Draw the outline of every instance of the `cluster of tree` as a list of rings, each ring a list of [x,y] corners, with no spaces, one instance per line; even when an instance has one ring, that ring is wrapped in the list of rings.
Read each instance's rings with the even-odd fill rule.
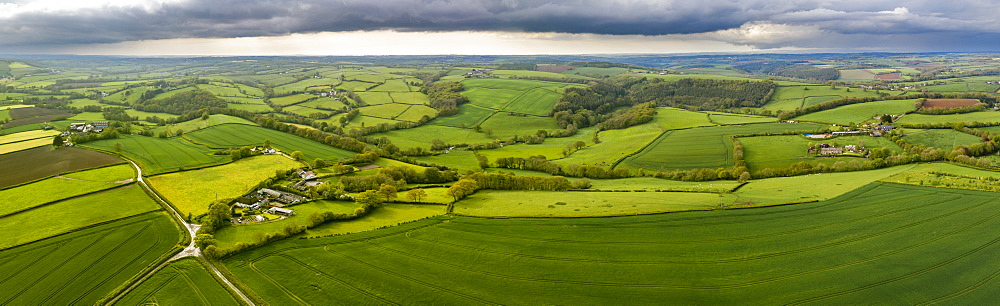
[[[432,84],[423,89],[428,96],[430,102],[429,106],[439,111],[437,116],[447,116],[457,114],[459,105],[469,102],[468,98],[464,97],[459,93],[464,89],[461,83],[457,82],[441,82]]]
[[[101,133],[73,134],[69,140],[77,144],[100,140],[110,139],[114,139],[119,138],[118,128],[114,126],[110,126],[102,131]]]
[[[537,70],[537,64],[531,63],[505,63],[498,65],[497,69],[502,70],[524,70],[533,71]]]
[[[657,112],[655,103],[650,102],[648,103],[638,104],[626,110],[616,111],[606,120],[597,125],[599,130],[622,129],[632,126],[646,123],[652,120]]]
[[[579,177],[595,179],[609,179],[630,177],[631,175],[628,170],[622,169],[606,169],[602,167],[594,166],[585,166],[573,164],[563,166],[550,162],[543,156],[533,156],[528,158],[512,157],[499,158],[495,160],[495,165],[499,168],[528,170],[539,171],[554,175],[558,175],[572,177]]]
[[[701,181],[726,180],[739,179],[742,183],[750,179],[750,175],[745,167],[736,167],[732,169],[723,168],[713,169],[706,168],[700,169],[665,171],[657,171],[651,175],[658,178],[682,181]]]
[[[358,109],[353,109],[345,114],[344,116],[340,117],[339,121],[341,125],[341,127],[343,127],[347,126],[350,122],[351,121],[359,115],[360,115],[360,110]]]
[[[443,70],[435,73],[425,72],[417,72],[413,73],[414,76],[422,80],[424,84],[431,84],[437,81],[441,78],[448,75],[450,72],[450,70]]]
[[[641,69],[647,69],[644,67],[630,64],[620,63],[607,62],[597,61],[592,61],[588,62],[571,62],[567,64],[568,66],[581,67],[606,68],[618,68]]]
[[[115,121],[137,121],[139,118],[136,116],[129,116],[126,112],[126,108],[118,107],[104,107],[102,115],[105,119]]]
[[[472,194],[479,189],[479,185],[475,180],[462,178],[446,190],[446,195],[453,197],[454,201],[455,202],[467,196]]]
[[[397,180],[390,176],[385,174],[374,174],[376,175],[356,176],[348,176],[342,177],[340,183],[344,185],[344,190],[350,192],[359,192],[376,189],[383,185],[392,185],[398,188],[404,187],[406,185],[406,181],[401,179]]]
[[[422,171],[411,167],[390,166],[388,167],[379,168],[378,174],[387,176],[396,181],[401,180],[405,182],[412,183],[433,184],[454,181],[458,178],[458,174],[454,171],[449,170],[443,171],[433,167],[424,168]]]
[[[463,176],[464,179],[470,179],[476,182],[479,189],[506,190],[533,190],[556,191],[565,191],[571,189],[572,185],[566,177],[556,176],[517,176],[511,173],[493,173],[478,172]]]
[[[761,61],[759,62],[751,62],[734,65],[734,68],[752,74],[772,75],[805,80],[825,81],[832,80],[839,78],[839,73],[837,69],[833,68],[817,68],[814,66],[800,62],[788,61]]]
[[[153,99],[139,102],[132,106],[137,110],[151,112],[169,113],[178,115],[207,108],[224,108],[228,106],[226,102],[207,91],[198,89],[190,91],[179,93],[169,97],[160,99]]]

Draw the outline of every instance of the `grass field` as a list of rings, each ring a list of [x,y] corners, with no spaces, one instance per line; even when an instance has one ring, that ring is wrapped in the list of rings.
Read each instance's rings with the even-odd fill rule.
[[[356,153],[337,148],[298,136],[261,127],[239,124],[223,124],[187,134],[184,137],[198,143],[215,148],[226,148],[262,145],[265,140],[269,140],[272,146],[287,153],[301,151],[310,160],[317,158],[329,160],[351,157]]]
[[[435,118],[432,122],[433,124],[438,125],[457,127],[470,127],[481,123],[496,112],[495,110],[480,107],[470,104],[465,104],[460,106],[459,107],[459,112],[455,115]]]
[[[49,139],[46,137],[57,135],[60,133],[58,131],[48,130],[34,130],[36,131],[31,131],[16,133],[0,136],[0,145],[35,139],[44,138]]]
[[[270,99],[273,104],[279,106],[286,106],[295,104],[300,103],[305,101],[317,97],[310,94],[297,94],[293,95],[286,96],[273,98]]]
[[[500,89],[476,87],[466,89],[462,93],[462,95],[468,97],[471,104],[472,104],[486,108],[501,110],[510,102],[524,93],[523,91],[511,89]]]
[[[900,115],[908,111],[914,110],[914,106],[915,100],[893,100],[891,101],[881,101],[862,103],[842,106],[832,109],[808,114],[794,118],[795,120],[825,122],[846,125],[852,122],[857,123],[868,121],[875,121],[874,117],[884,114]]]
[[[191,213],[196,216],[207,212],[208,205],[217,199],[236,198],[248,192],[260,182],[275,175],[277,170],[287,170],[302,166],[299,163],[279,155],[267,155],[241,159],[232,163],[208,168],[165,174],[147,178],[148,183],[153,187],[184,215]]]
[[[358,92],[357,94],[365,104],[370,105],[377,105],[390,104],[394,102],[392,97],[390,93],[384,92]]]
[[[687,182],[683,181],[676,181],[647,177],[637,177],[635,178],[611,179],[596,179],[590,180],[592,184],[591,190],[614,191],[634,191],[638,190],[651,191],[684,191],[713,193],[730,191],[740,184],[734,181]]]
[[[498,113],[481,123],[480,125],[484,131],[491,131],[495,138],[503,139],[517,135],[534,135],[540,130],[551,131],[560,129],[560,127],[553,118],[549,117],[521,116],[514,116],[507,113]]]
[[[429,104],[430,102],[428,96],[422,93],[418,92],[393,92],[389,93],[392,99],[395,103],[412,104]]]
[[[675,108],[663,107],[659,107],[655,116],[655,121],[663,130],[670,130],[714,125],[709,119],[709,115],[705,113],[691,111]]]
[[[409,92],[410,88],[403,79],[392,79],[390,80],[386,80],[384,84],[375,87],[369,90],[375,92]]]
[[[387,204],[376,209],[363,217],[352,220],[332,222],[307,230],[305,234],[306,237],[312,237],[336,235],[341,235],[368,231],[386,227],[391,227],[405,223],[445,214],[447,211],[447,206],[443,205],[424,205],[402,204]]]
[[[527,114],[539,116],[547,116],[554,106],[563,95],[548,88],[536,88],[525,92],[508,103],[503,109],[504,111]]]
[[[913,164],[875,170],[835,173],[826,173],[792,177],[782,177],[754,180],[734,193],[739,197],[733,204],[740,205],[750,204],[755,205],[763,205],[823,200],[831,199],[861,187],[868,184],[913,168]]]
[[[178,170],[184,168],[200,167],[224,163],[230,161],[230,157],[226,155],[214,155],[214,150],[188,142],[179,137],[167,138],[158,138],[130,135],[125,135],[115,139],[103,140],[85,143],[83,147],[91,147],[114,152],[116,144],[121,144],[121,153],[130,159],[134,160],[142,166],[145,175],[149,175]]]
[[[70,199],[5,216],[0,224],[0,228],[5,234],[5,238],[0,243],[0,249],[22,244],[46,238],[90,225],[160,209],[162,208],[154,201],[139,187],[133,184],[127,186],[82,197]],[[48,222],[51,220],[59,220],[59,222]],[[30,231],[23,229],[29,227]]]
[[[104,153],[75,148],[64,148],[53,150],[47,146],[20,151],[3,155],[0,159],[0,172],[5,174],[0,176],[0,188],[39,179],[49,176],[84,169],[124,162],[120,159]]]
[[[976,112],[960,114],[936,115],[912,114],[907,115],[896,122],[903,124],[940,123],[971,122],[1000,122],[1000,112],[994,111],[979,111],[981,112]]]
[[[635,155],[625,159],[619,166],[627,168],[642,168],[655,170],[668,169],[687,169],[728,167],[732,165],[732,143],[729,137],[733,135],[742,135],[756,133],[778,133],[796,131],[808,131],[826,128],[825,125],[813,123],[763,123],[738,126],[727,126],[709,127],[670,131],[658,138],[647,147]]]
[[[547,138],[545,142],[540,144],[518,144],[505,146],[501,148],[486,150],[480,150],[479,154],[488,157],[491,162],[497,158],[506,157],[521,157],[542,155],[549,159],[555,159],[563,157],[563,151],[566,147],[576,143],[578,141],[582,141],[588,145],[592,145],[592,137],[594,128],[580,129],[577,134],[569,137],[555,138]]]
[[[805,162],[812,165],[823,164],[830,166],[839,161],[850,162],[855,159],[863,162],[864,158],[843,156],[833,157],[828,156],[820,157],[807,152],[810,143],[816,144],[825,143],[842,147],[848,145],[871,148],[887,148],[897,153],[902,152],[902,148],[886,138],[865,136],[842,136],[827,140],[810,139],[797,135],[788,135],[786,136],[770,136],[748,137],[738,138],[744,147],[744,158],[749,169],[753,172],[759,171],[765,168],[777,169],[790,168],[794,163]]]
[[[371,137],[388,137],[393,144],[401,148],[422,147],[430,149],[431,143],[435,139],[439,139],[449,144],[474,143],[486,143],[494,140],[486,137],[483,133],[476,132],[470,129],[464,129],[445,126],[429,125],[414,129],[410,129],[396,130],[384,133],[372,134]]]
[[[969,145],[981,142],[980,138],[976,136],[956,131],[952,129],[932,129],[908,134],[903,137],[903,140],[914,145],[922,145],[930,147],[935,147],[947,150],[951,150],[955,145]]]
[[[179,242],[181,233],[164,212],[145,214],[51,238],[16,248],[0,251],[0,283],[5,289],[0,291],[0,303],[14,305],[42,304],[53,305],[85,304],[92,305],[116,287],[127,280]]]
[[[417,161],[449,167],[450,168],[467,170],[468,169],[479,169],[478,161],[472,151],[462,150],[455,150],[449,153],[432,156],[417,157]]]
[[[237,300],[227,291],[223,284],[217,281],[203,265],[193,258],[186,258],[172,262],[156,273],[122,298],[115,304],[128,305],[232,305],[238,304]]]
[[[640,150],[645,146],[656,139],[664,131],[655,123],[642,124],[624,129],[601,131],[598,135],[600,142],[574,152],[570,155],[564,158],[556,160],[555,162],[562,165],[575,164],[584,165],[611,166],[620,160]],[[577,134],[583,134],[582,131]]]
[[[769,101],[763,108],[771,111],[790,110],[848,97],[876,97],[882,92],[892,95],[899,95],[902,91],[880,91],[851,88],[842,86],[835,88],[828,86],[818,85],[816,86],[779,86]]]
[[[229,115],[214,114],[216,115],[210,115],[208,119],[204,120],[200,118],[170,125],[163,127],[159,127],[153,130],[157,133],[162,130],[169,129],[174,132],[182,130],[186,133],[218,125],[232,123],[238,124],[257,125],[253,122],[239,117],[227,116]]]
[[[1000,187],[995,181],[985,180],[985,178],[1000,179],[1000,172],[982,170],[965,167],[959,165],[944,163],[917,164],[906,171],[881,179],[884,182],[922,186],[989,191],[996,192],[1000,191]]]
[[[134,171],[130,165],[118,165],[101,168],[76,172],[62,176],[49,178],[28,184],[6,189],[0,190],[0,216],[2,216],[48,203],[87,193],[119,186],[135,176]]]
[[[410,121],[414,122],[418,121],[425,116],[432,117],[437,114],[437,110],[427,106],[423,105],[412,105],[404,112],[396,117],[397,120]]]
[[[733,114],[713,112],[707,112],[711,121],[717,124],[726,125],[740,124],[759,123],[774,122],[778,119],[771,117]]]
[[[839,80],[872,80],[875,78],[875,74],[870,72],[863,69],[852,69],[850,70],[839,70],[840,74]]]
[[[359,109],[361,113],[366,116],[390,119],[394,119],[401,114],[411,107],[411,105],[391,103],[392,104],[384,104],[364,107]]]
[[[732,202],[736,197],[730,195],[723,195],[715,193],[671,192],[565,192],[543,191],[497,191],[487,190],[467,197],[454,205],[454,213],[469,216],[496,217],[589,217],[626,215],[656,213],[697,209],[706,209]]]
[[[986,285],[1000,266],[993,259],[996,235],[988,235],[1000,222],[994,208],[998,200],[992,193],[914,187],[891,184],[872,184],[836,199],[811,204],[752,209],[593,219],[488,219],[457,217],[441,217],[359,235],[303,240],[288,240],[226,259],[225,265],[271,304],[310,303],[363,304],[380,303],[493,304],[655,304],[666,300],[687,304],[736,304],[750,300],[764,304],[865,304],[941,302],[959,304],[989,304],[995,297],[996,287]]]

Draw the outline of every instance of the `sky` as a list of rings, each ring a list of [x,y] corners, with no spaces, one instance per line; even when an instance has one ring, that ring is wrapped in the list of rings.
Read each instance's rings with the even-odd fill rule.
[[[928,51],[987,52],[1000,50],[1000,7],[994,0],[904,1],[862,0],[395,0],[0,0],[0,54],[184,55],[406,55],[451,54],[493,55],[745,52],[923,52]]]

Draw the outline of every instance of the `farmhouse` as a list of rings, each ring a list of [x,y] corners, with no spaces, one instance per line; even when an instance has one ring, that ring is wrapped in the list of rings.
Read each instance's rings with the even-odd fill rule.
[[[289,209],[274,207],[268,210],[269,213],[277,215],[281,215],[290,216],[294,214],[294,211]]]
[[[301,178],[305,180],[313,179],[317,177],[316,173],[312,171],[308,171],[304,169],[297,169],[296,172],[300,177]]]

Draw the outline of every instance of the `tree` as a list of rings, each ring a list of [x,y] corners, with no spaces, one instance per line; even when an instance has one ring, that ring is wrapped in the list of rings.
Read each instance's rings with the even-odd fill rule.
[[[412,189],[408,191],[406,195],[407,199],[413,202],[418,202],[424,197],[426,197],[426,191],[420,188],[415,188],[417,189]]]
[[[209,206],[209,212],[208,212],[205,220],[204,225],[212,227],[214,229],[218,229],[228,224],[231,216],[231,212],[229,204],[227,205],[228,200],[221,200],[213,203]]]
[[[394,185],[382,184],[377,192],[380,197],[382,197],[383,202],[389,202],[393,200],[397,199],[397,194],[398,190]]]
[[[290,154],[290,157],[298,161],[300,161],[304,158],[304,154],[300,151],[295,151]]]
[[[214,245],[208,245],[202,252],[205,256],[210,258],[215,259],[221,258],[224,254],[224,252],[219,248]]]
[[[446,194],[453,197],[454,201],[458,202],[458,200],[475,192],[479,187],[478,183],[474,180],[470,179],[462,179],[457,182],[447,189]]]
[[[209,118],[209,113],[207,112],[203,112],[203,113],[201,117],[202,120],[208,120]]]
[[[751,179],[751,176],[749,172],[743,172],[739,177],[739,181],[740,183],[744,183]]]
[[[270,148],[271,147],[271,143],[269,139],[265,139],[263,143],[263,147],[268,148]]]
[[[53,147],[61,147],[64,141],[63,137],[60,135],[56,135],[53,140],[53,144],[52,142]]]
[[[215,245],[217,241],[212,234],[197,234],[194,239],[195,245],[199,248],[203,250],[208,246]]]
[[[319,158],[318,158],[314,160],[314,168],[323,168],[327,166],[324,160]]]
[[[122,151],[122,147],[123,147],[121,143],[120,142],[116,142],[113,147],[114,151],[120,153]]]
[[[361,193],[355,197],[355,201],[363,204],[367,207],[376,207],[382,204],[381,197],[376,190],[369,190]]]

